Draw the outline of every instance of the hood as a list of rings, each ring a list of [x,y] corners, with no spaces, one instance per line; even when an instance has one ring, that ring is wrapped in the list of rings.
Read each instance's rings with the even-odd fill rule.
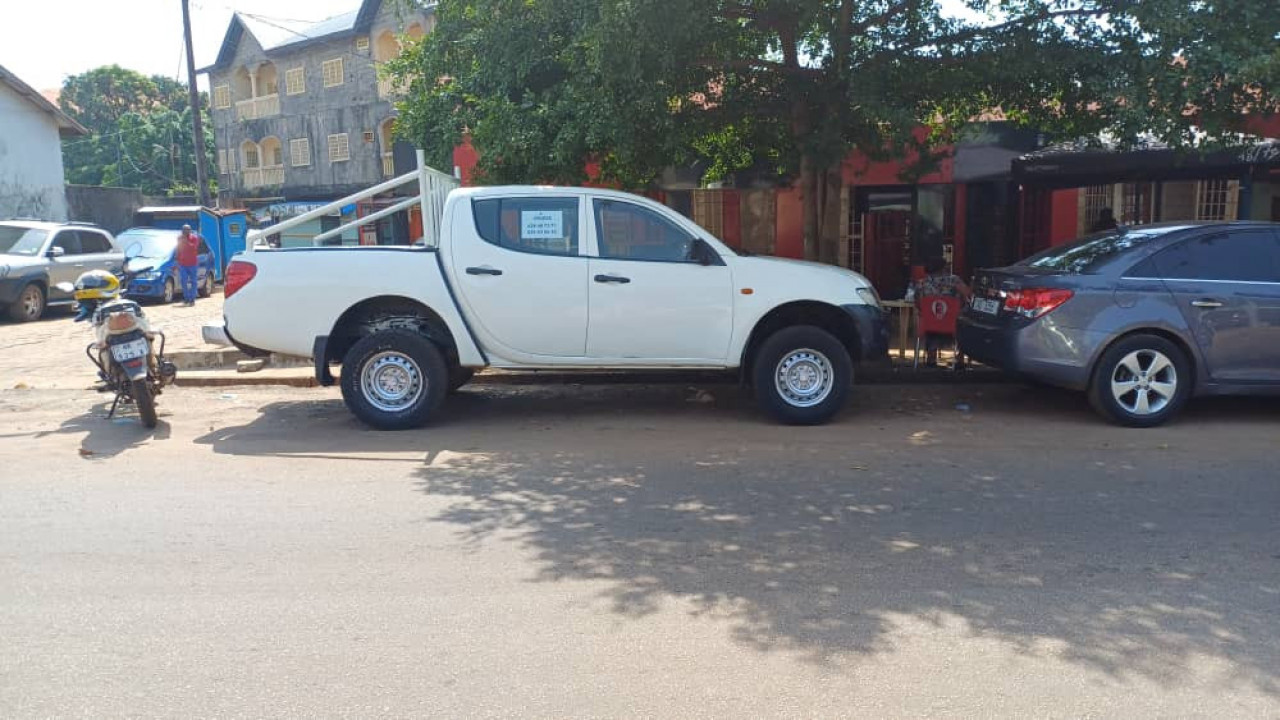
[[[42,255],[33,256],[12,254],[0,253],[0,267],[8,266],[10,275],[17,270],[44,266],[49,260]]]
[[[811,277],[815,275],[830,280],[842,282],[852,282],[859,286],[871,287],[870,283],[865,276],[848,269],[822,263],[767,256],[749,256],[740,258],[739,263],[757,264],[768,272],[773,273],[782,273]]]

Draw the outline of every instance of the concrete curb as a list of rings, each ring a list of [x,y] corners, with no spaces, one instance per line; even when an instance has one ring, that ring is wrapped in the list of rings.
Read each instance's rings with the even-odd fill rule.
[[[568,373],[545,371],[518,372],[488,370],[476,374],[470,385],[595,385],[648,384],[732,385],[738,384],[738,377],[733,373],[701,371],[679,372],[613,372],[609,371]],[[262,370],[250,373],[238,372],[234,369],[180,371],[175,384],[181,387],[282,386],[309,388],[319,386],[310,368],[277,368],[269,366]],[[999,371],[983,368],[958,373],[936,369],[916,371],[888,368],[869,368],[856,373],[856,384],[932,384],[955,385],[992,384],[1011,382],[1013,378]],[[335,381],[339,375],[338,369],[334,368]]]

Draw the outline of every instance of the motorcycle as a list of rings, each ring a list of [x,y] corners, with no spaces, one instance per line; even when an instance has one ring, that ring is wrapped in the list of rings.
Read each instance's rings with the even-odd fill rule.
[[[176,378],[176,366],[164,357],[165,337],[162,332],[152,329],[138,302],[120,297],[120,292],[136,275],[150,271],[151,267],[136,267],[136,259],[126,250],[126,261],[118,276],[102,271],[91,271],[80,276],[75,284],[61,283],[57,287],[65,292],[73,293],[78,303],[76,322],[90,321],[96,340],[86,347],[86,356],[97,366],[99,378],[102,382],[101,392],[112,391],[115,395],[108,417],[113,417],[121,402],[135,405],[144,426],[152,429],[157,425],[156,399]]]

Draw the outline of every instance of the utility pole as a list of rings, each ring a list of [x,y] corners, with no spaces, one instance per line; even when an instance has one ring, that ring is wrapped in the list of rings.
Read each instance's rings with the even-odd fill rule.
[[[188,77],[189,100],[192,113],[192,131],[193,129],[197,182],[197,197],[200,204],[207,207],[211,205],[208,187],[204,135],[202,123],[202,116],[195,69],[189,8],[189,0],[181,0],[182,8]]]

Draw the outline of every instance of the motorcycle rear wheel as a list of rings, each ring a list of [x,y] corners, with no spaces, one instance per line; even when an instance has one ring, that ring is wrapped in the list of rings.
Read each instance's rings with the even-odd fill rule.
[[[148,428],[155,428],[158,421],[154,397],[147,379],[143,378],[132,382],[132,395],[143,425]]]

